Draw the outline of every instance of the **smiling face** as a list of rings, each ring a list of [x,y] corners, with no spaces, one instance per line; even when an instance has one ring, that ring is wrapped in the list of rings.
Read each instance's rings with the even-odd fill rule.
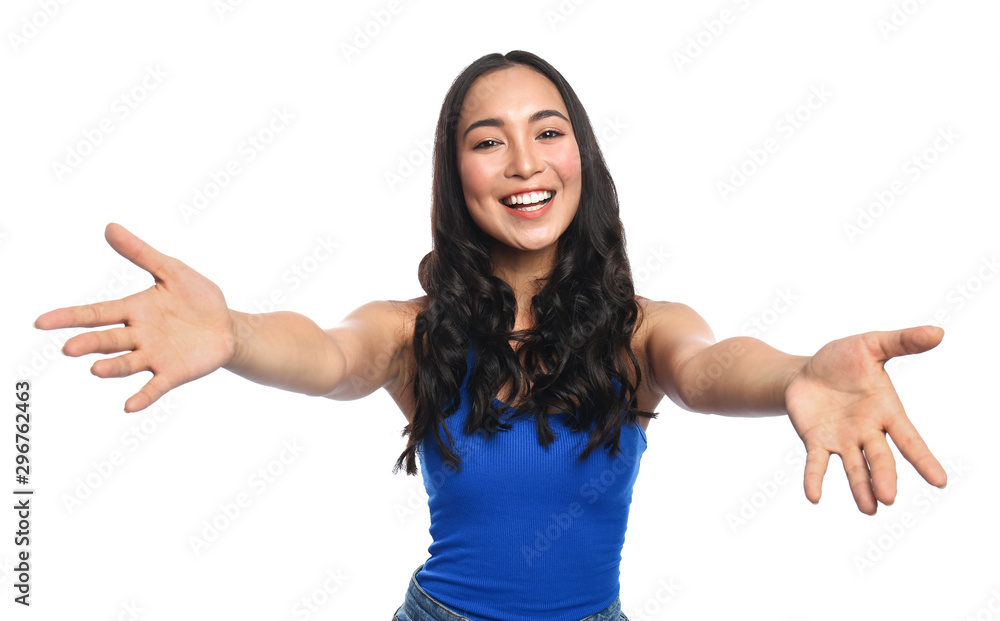
[[[459,117],[456,136],[457,162],[466,204],[473,220],[493,241],[494,254],[524,251],[554,255],[557,241],[573,220],[579,205],[581,188],[581,158],[568,112],[556,86],[539,72],[521,64],[483,75],[469,88]]]

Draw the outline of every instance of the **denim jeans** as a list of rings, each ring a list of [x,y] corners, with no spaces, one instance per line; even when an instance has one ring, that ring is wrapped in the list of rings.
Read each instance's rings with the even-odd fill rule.
[[[403,605],[396,610],[391,621],[469,621],[468,618],[448,608],[425,592],[416,581],[416,575],[424,565],[420,565],[412,574]],[[621,600],[617,598],[605,609],[579,621],[628,621],[627,616],[621,612]]]

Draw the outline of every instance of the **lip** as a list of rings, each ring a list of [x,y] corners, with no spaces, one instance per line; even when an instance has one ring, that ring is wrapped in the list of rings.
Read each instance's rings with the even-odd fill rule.
[[[515,208],[500,202],[501,206],[505,208],[511,214],[520,218],[529,220],[541,217],[549,211],[559,194],[554,190],[548,190],[553,194],[547,203],[542,207],[534,211],[528,212],[519,211]],[[546,188],[534,189],[526,190],[526,192],[537,191],[544,191]],[[507,196],[524,193],[524,190]]]

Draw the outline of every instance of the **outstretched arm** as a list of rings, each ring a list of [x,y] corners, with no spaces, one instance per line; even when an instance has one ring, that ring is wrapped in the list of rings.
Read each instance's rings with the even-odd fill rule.
[[[412,335],[411,316],[407,302],[389,301],[372,301],[354,310],[334,328],[324,330],[307,317],[297,313],[285,311],[262,314],[252,314],[230,311],[234,321],[237,346],[233,358],[223,367],[255,382],[296,392],[338,400],[351,400],[361,398],[399,378],[403,363],[402,354]]]
[[[403,342],[396,302],[371,302],[354,311],[339,326],[325,331],[306,317],[289,311],[256,315],[229,310],[220,287],[180,261],[159,252],[119,225],[111,222],[105,229],[105,238],[115,251],[153,276],[155,282],[149,289],[119,300],[56,309],[40,315],[33,324],[40,329],[125,325],[108,330],[84,332],[67,340],[62,353],[74,357],[92,353],[129,353],[95,362],[90,371],[99,377],[123,377],[149,370],[154,376],[124,404],[126,413],[145,409],[168,391],[224,367],[252,381],[292,391],[341,399],[358,398],[391,381],[399,371],[398,343]]]
[[[812,356],[791,356],[750,337],[736,337],[716,343],[705,321],[684,304],[651,303],[651,322],[647,353],[657,386],[677,404],[691,411],[732,415],[752,416],[786,414],[808,450],[804,481],[806,497],[817,504],[830,453],[840,455],[859,510],[874,515],[878,501],[891,505],[896,495],[896,465],[884,435],[889,434],[903,455],[929,483],[943,488],[947,476],[906,416],[883,365],[893,357],[924,352],[938,345],[944,331],[931,325],[886,332],[870,332],[832,341]]]
[[[647,342],[647,352],[656,385],[679,406],[690,411],[737,416],[764,416],[785,414],[784,389],[791,376],[801,369],[809,357],[786,354],[757,339],[749,337],[732,337],[717,343],[707,323],[691,307],[678,303],[649,302],[647,314],[650,332]]]

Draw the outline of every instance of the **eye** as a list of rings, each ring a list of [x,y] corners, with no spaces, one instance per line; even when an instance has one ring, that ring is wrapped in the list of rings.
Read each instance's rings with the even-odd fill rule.
[[[545,138],[553,138],[564,135],[563,133],[556,130],[550,130],[546,130],[539,136]]]
[[[475,149],[486,149],[496,145],[501,144],[499,142],[491,139],[487,139],[480,142],[473,147]],[[491,142],[493,144],[487,144]]]

